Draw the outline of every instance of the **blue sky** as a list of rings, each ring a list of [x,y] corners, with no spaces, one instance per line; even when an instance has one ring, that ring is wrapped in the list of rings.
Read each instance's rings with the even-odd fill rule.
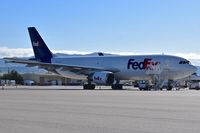
[[[70,50],[88,52],[92,51],[113,52],[151,53],[181,53],[200,54],[200,5],[200,0],[18,0],[1,0],[0,9],[0,49],[4,48],[8,49],[19,48],[18,53],[21,48],[26,49],[30,49],[31,47],[27,30],[27,26],[35,26],[38,30],[51,50]]]

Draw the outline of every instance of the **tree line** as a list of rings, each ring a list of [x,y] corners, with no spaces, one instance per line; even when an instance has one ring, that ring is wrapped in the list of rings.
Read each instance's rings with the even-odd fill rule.
[[[13,70],[9,71],[11,72],[6,73],[1,76],[0,77],[1,80],[15,80],[16,82],[16,84],[23,84],[23,78],[17,71]]]

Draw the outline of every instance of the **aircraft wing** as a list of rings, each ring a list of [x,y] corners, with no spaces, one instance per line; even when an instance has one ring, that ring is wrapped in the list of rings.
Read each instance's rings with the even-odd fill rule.
[[[88,66],[84,66],[68,64],[63,64],[51,63],[47,63],[41,62],[34,60],[23,59],[17,58],[5,58],[3,59],[7,62],[14,63],[26,64],[28,66],[26,67],[31,67],[38,66],[39,68],[43,68],[50,71],[55,71],[55,69],[62,69],[63,71],[67,71],[74,72],[74,73],[87,75],[93,73],[91,72],[100,71],[109,71],[115,73],[120,71],[118,69],[99,67]]]

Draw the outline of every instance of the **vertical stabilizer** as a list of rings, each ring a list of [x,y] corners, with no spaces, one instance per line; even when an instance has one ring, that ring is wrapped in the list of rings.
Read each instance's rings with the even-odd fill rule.
[[[35,27],[28,27],[28,30],[30,38],[32,45],[36,60],[43,62],[50,63],[51,63],[51,59],[53,56],[51,52],[38,32]]]

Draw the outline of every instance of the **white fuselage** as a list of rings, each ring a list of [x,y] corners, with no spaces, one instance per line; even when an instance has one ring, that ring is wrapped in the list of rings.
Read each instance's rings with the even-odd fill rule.
[[[160,79],[163,80],[169,79],[170,80],[175,80],[187,77],[194,73],[196,71],[196,67],[195,67],[189,63],[186,59],[174,56],[164,55],[144,55],[138,56],[140,55],[136,56],[98,56],[90,57],[92,56],[70,57],[55,57],[51,59],[52,63],[56,63],[66,65],[64,64],[69,65],[71,64],[79,66],[97,67],[101,67],[106,68],[110,70],[118,70],[118,72],[114,73],[116,79],[121,80],[150,80],[152,79],[152,75],[159,75]],[[80,74],[74,73],[70,71],[62,71],[61,69],[57,69],[56,71],[63,76],[70,78],[79,79],[87,79],[87,75]]]

